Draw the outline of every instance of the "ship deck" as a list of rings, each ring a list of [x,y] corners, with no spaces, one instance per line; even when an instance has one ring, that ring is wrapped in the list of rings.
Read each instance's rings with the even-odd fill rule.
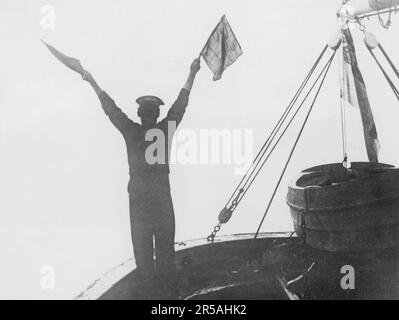
[[[86,290],[79,295],[77,299],[129,300],[134,299],[215,299],[242,300],[249,299],[260,300],[309,299],[399,299],[399,275],[398,270],[399,252],[396,248],[364,253],[335,253],[319,251],[304,245],[302,240],[287,231],[279,233],[262,233],[255,241],[252,234],[240,234],[215,238],[215,242],[209,243],[204,239],[194,240],[176,244],[176,285],[171,287],[171,282],[158,279],[145,282],[136,273],[133,259],[128,260],[113,269],[97,280]],[[353,267],[354,289],[343,288],[341,284],[345,275],[345,266]]]

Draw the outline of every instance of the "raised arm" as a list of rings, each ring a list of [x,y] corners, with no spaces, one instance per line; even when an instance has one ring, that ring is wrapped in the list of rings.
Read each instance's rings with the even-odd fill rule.
[[[177,126],[181,121],[185,112],[185,110],[188,104],[188,100],[189,96],[191,90],[197,73],[200,69],[200,58],[197,58],[191,63],[189,75],[183,87],[180,92],[178,97],[174,104],[171,107],[168,112],[166,118],[162,121],[175,121]]]
[[[124,135],[135,127],[136,124],[131,120],[123,113],[121,109],[117,107],[113,99],[109,97],[109,96],[97,83],[89,72],[85,71],[83,76],[83,80],[88,81],[98,96],[100,100],[103,109],[106,114],[115,127]]]

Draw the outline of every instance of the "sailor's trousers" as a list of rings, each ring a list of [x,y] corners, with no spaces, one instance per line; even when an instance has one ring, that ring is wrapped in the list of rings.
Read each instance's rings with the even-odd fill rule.
[[[134,253],[137,268],[143,275],[151,275],[155,271],[159,274],[172,272],[174,268],[174,252],[175,220],[173,206],[169,185],[169,181],[165,182],[161,180],[153,182],[158,184],[154,185],[148,181],[141,181],[146,178],[141,178],[134,182],[133,190],[129,195],[131,231]]]

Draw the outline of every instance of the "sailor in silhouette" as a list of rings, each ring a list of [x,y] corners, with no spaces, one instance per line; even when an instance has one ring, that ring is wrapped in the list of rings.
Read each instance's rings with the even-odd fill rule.
[[[157,122],[160,112],[160,106],[164,104],[162,100],[154,96],[144,96],[137,99],[138,107],[137,114],[141,121],[141,125],[129,119],[110,97],[96,82],[91,74],[85,70],[83,74],[83,79],[89,82],[100,99],[103,110],[115,127],[121,132],[126,144],[128,157],[130,180],[128,186],[130,209],[131,233],[136,264],[139,274],[145,277],[151,276],[155,273],[174,271],[174,250],[175,220],[169,180],[169,160],[171,141],[169,137],[173,137],[173,133],[168,131],[176,128],[182,119],[188,104],[189,96],[195,77],[200,68],[200,59],[198,58],[192,62],[187,80],[180,92],[177,99],[171,107],[163,120]],[[155,141],[150,141],[146,135],[153,129],[160,131],[164,134],[164,148],[158,148],[156,152],[164,152],[163,156],[157,158],[165,161],[154,162],[147,149]],[[154,252],[156,258],[154,264]]]

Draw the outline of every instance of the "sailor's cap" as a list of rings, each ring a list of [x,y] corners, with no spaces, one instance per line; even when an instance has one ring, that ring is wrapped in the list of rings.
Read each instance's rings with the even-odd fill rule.
[[[152,105],[159,106],[164,105],[164,102],[159,98],[155,96],[150,95],[146,95],[146,96],[139,97],[136,101],[140,106],[143,105]]]

